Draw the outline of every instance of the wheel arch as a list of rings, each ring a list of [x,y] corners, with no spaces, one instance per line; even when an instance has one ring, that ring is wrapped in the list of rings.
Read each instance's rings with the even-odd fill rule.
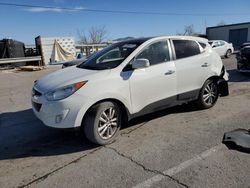
[[[228,47],[225,52],[224,57],[229,58],[229,56],[227,56],[227,54],[229,51],[232,55],[233,52],[231,48],[229,47]]]
[[[227,82],[223,77],[223,75],[217,76],[215,75],[210,77],[205,81],[210,80],[214,80],[217,84],[218,88],[218,92],[220,96],[228,96],[229,94],[228,84]]]
[[[220,78],[220,76],[213,75],[215,76],[211,76],[205,81],[209,80],[213,80],[217,82]]]
[[[113,102],[117,104],[121,109],[122,113],[122,126],[127,122],[129,121],[131,116],[129,111],[125,104],[119,100],[114,98],[104,98],[106,99],[102,99],[96,102],[89,107],[84,114],[82,118],[81,125],[82,126],[83,126],[84,121],[88,113],[91,111],[92,107],[100,103],[105,102]]]

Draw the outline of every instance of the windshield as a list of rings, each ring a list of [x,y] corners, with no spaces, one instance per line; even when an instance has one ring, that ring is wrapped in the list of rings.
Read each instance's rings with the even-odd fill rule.
[[[111,69],[116,67],[122,63],[136,48],[144,42],[145,41],[135,41],[131,42],[127,41],[122,42],[116,43],[108,47],[107,47],[100,51],[95,54],[91,55],[86,61],[79,65],[77,66],[80,68],[96,70]]]

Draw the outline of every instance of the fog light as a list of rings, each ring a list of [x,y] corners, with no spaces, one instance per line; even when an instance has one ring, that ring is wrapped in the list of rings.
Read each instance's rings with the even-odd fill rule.
[[[62,121],[63,120],[64,120],[67,115],[69,111],[68,109],[65,110],[64,111],[63,109],[62,114],[60,114],[56,115],[55,120],[56,123],[61,123]]]
[[[59,114],[61,115],[57,115],[55,121],[56,123],[60,123],[63,119],[63,114]]]

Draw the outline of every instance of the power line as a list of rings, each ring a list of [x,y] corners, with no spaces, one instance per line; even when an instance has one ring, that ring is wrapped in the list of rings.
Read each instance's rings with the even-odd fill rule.
[[[40,8],[57,10],[74,11],[93,12],[107,13],[122,14],[130,14],[153,15],[172,16],[226,16],[245,15],[250,15],[250,13],[226,13],[222,14],[218,13],[182,13],[166,12],[162,12],[134,11],[115,10],[110,10],[96,9],[78,8],[60,7],[46,6],[36,5],[24,4],[8,3],[4,2],[0,2],[0,6],[13,6],[17,7],[36,8]]]

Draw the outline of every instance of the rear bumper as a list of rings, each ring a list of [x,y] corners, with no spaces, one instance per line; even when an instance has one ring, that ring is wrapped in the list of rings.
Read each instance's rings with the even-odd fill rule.
[[[218,83],[218,88],[220,96],[228,96],[229,94],[228,80],[227,82],[226,80],[222,78],[218,80],[217,85]]]

